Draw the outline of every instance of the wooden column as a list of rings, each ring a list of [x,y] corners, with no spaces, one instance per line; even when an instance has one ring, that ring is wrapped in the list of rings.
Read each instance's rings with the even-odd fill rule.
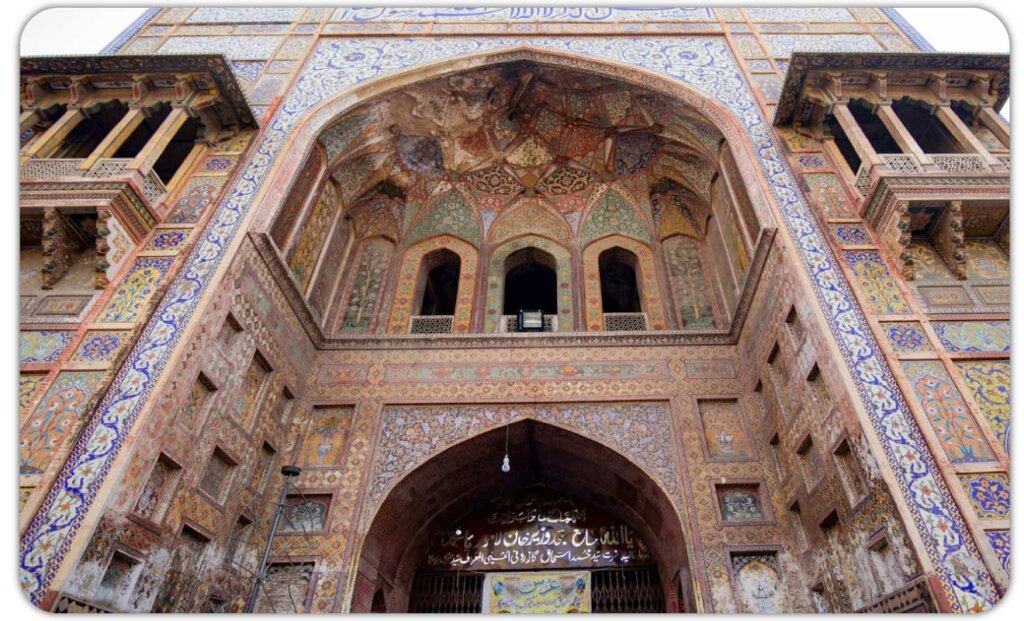
[[[24,111],[20,114],[19,125],[19,135],[32,127],[42,119],[38,109],[29,109]]]
[[[1010,129],[1007,121],[995,111],[993,107],[988,105],[979,107],[977,114],[979,121],[996,136],[996,137],[1006,148],[1010,149]]]
[[[1002,162],[989,152],[951,107],[947,106],[938,106],[934,113],[942,123],[966,152],[980,155],[986,163],[992,166],[1003,167]]]
[[[934,165],[930,157],[924,152],[897,115],[893,109],[891,103],[886,103],[877,105],[876,114],[903,152],[914,156],[924,169],[935,169]]]
[[[882,164],[882,160],[877,153],[853,116],[845,102],[837,102],[833,107],[833,115],[839,123],[861,160],[871,166]]]
[[[145,115],[142,108],[130,108],[122,118],[100,142],[79,167],[82,170],[90,170],[99,159],[112,157],[144,119]]]
[[[128,166],[128,170],[137,170],[144,175],[149,173],[158,159],[177,132],[188,119],[188,113],[185,108],[176,106],[170,112],[144,147]]]
[[[67,136],[84,118],[84,114],[80,108],[68,108],[62,116],[22,153],[21,163],[32,157],[45,158],[52,154]]]

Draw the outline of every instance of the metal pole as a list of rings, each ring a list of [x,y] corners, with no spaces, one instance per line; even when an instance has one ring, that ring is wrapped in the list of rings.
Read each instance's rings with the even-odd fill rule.
[[[252,613],[264,581],[266,577],[266,571],[272,545],[284,510],[291,479],[301,473],[301,469],[295,466],[283,466],[280,471],[285,478],[285,482],[280,494],[278,504],[273,518],[265,548],[256,574],[254,585],[243,609],[243,613]]]

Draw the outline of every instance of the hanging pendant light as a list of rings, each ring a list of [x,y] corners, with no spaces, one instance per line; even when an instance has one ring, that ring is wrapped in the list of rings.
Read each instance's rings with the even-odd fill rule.
[[[509,435],[509,429],[507,424],[506,426],[506,437],[505,454],[503,458],[501,466],[501,470],[503,473],[507,473],[511,471],[510,461],[508,453]]]

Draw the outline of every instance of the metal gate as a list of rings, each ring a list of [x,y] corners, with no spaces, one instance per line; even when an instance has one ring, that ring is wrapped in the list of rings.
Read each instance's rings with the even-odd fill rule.
[[[656,566],[592,570],[592,612],[597,613],[662,613],[666,611],[660,578]],[[410,593],[409,613],[480,613],[482,605],[483,574],[457,573],[416,573]]]
[[[484,575],[465,573],[443,573],[425,574],[417,572],[412,584],[410,595],[409,613],[443,613],[448,614],[479,613],[481,609]]]

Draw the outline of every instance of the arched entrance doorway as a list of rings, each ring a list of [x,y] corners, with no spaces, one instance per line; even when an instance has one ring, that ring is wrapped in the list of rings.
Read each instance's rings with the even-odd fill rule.
[[[371,523],[361,550],[351,612],[481,612],[487,595],[525,579],[552,589],[580,588],[587,602],[584,608],[599,612],[670,612],[694,610],[691,582],[681,525],[670,500],[642,469],[614,450],[578,434],[550,424],[527,419],[477,435],[440,453],[414,470],[390,491]],[[503,473],[501,466],[506,447],[511,469]],[[491,611],[498,598],[490,598]]]

